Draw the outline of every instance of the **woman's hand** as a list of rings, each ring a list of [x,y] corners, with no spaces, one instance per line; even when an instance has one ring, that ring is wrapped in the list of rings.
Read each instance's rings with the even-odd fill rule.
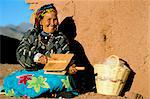
[[[38,61],[40,62],[38,63],[45,64],[49,61],[55,61],[56,59],[55,58],[51,58],[44,55],[42,55],[39,59]]]
[[[44,64],[46,64],[48,61],[48,57],[44,55],[43,55],[39,58],[38,62],[39,60],[39,63]]]
[[[68,73],[71,74],[76,74],[77,70],[75,67],[75,64],[73,64],[73,65],[69,67],[69,69]]]

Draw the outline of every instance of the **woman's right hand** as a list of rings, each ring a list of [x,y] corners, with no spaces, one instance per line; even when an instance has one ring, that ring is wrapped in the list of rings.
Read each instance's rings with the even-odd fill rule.
[[[38,62],[39,60],[39,63],[44,64],[46,64],[48,61],[48,57],[44,55],[43,55],[39,58]]]
[[[43,55],[39,58],[38,62],[39,60],[39,63],[44,64],[45,64],[49,61],[55,61],[56,59],[55,58],[51,58],[47,56]]]

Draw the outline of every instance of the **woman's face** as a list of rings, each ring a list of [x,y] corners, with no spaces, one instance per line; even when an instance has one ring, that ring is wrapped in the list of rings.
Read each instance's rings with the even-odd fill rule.
[[[57,30],[58,21],[57,17],[57,13],[55,12],[49,12],[47,13],[46,13],[40,23],[40,24],[43,28],[43,31],[47,33],[52,33]]]

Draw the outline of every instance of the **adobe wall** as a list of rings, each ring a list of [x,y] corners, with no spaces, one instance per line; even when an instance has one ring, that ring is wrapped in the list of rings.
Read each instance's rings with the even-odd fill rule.
[[[130,90],[136,92],[141,93],[144,97],[144,99],[150,99],[149,84],[150,55],[150,16],[150,9],[148,0],[79,0],[42,0],[25,0],[29,3],[32,3],[30,9],[34,10],[38,7],[44,3],[51,3],[53,2],[58,10],[59,21],[61,22],[64,18],[68,16],[72,16],[75,21],[76,26],[77,30],[77,35],[76,40],[80,42],[84,48],[87,56],[91,63],[94,64],[100,62],[100,63],[104,61],[104,59],[110,55],[114,54],[127,61],[130,66],[136,74],[132,86]]]

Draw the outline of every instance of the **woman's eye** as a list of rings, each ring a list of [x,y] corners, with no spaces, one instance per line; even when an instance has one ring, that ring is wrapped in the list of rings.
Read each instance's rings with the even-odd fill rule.
[[[48,19],[49,22],[51,19]]]
[[[57,18],[54,18],[54,20],[57,20]]]

